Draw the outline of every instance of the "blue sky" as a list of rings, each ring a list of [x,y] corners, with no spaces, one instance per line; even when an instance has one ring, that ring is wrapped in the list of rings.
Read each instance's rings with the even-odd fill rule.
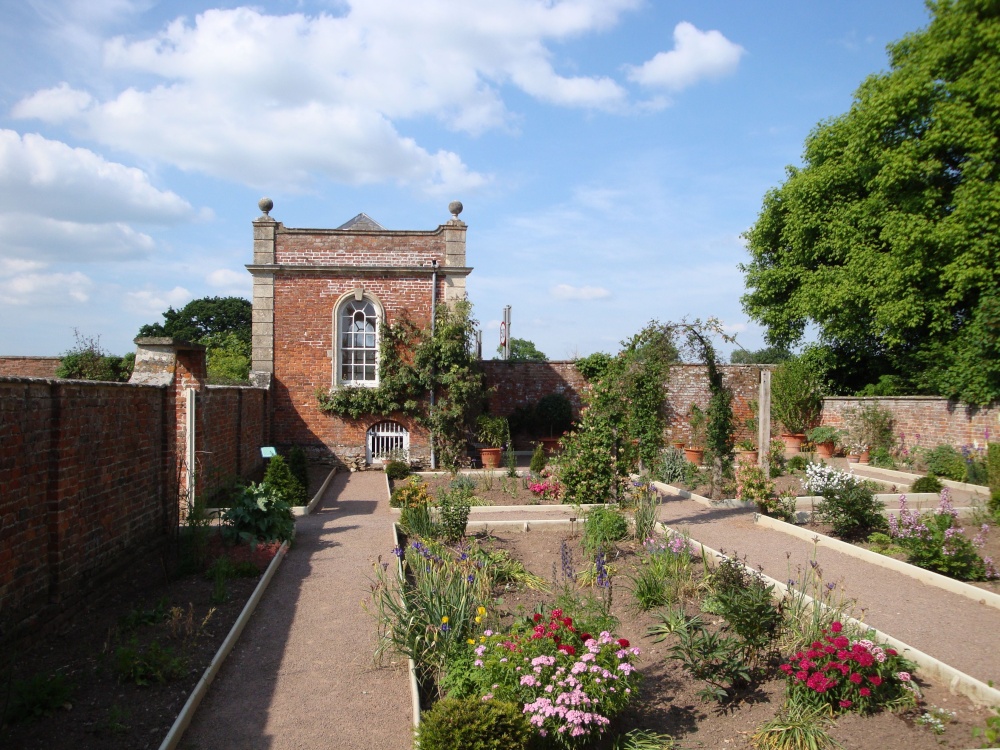
[[[241,3],[134,0],[29,0],[5,3],[0,36],[0,353],[55,356],[74,345],[74,328],[116,354],[129,351],[139,326],[199,296],[250,295],[251,221],[261,195],[274,199],[273,217],[291,227],[336,227],[363,210],[389,229],[431,229],[448,220],[448,202],[461,199],[468,230],[469,295],[484,329],[484,350],[493,351],[504,304],[512,305],[512,335],[530,339],[553,360],[612,350],[649,320],[716,316],[749,350],[763,346],[763,333],[741,311],[743,243],[739,235],[755,221],[765,191],[781,183],[786,165],[799,163],[805,137],[818,122],[844,112],[863,77],[887,69],[886,44],[929,23],[921,0],[762,3],[617,0],[383,0]]]

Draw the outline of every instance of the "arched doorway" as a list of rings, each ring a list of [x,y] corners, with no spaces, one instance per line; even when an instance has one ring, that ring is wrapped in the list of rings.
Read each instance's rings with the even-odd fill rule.
[[[409,443],[409,433],[403,426],[396,422],[387,420],[374,425],[368,429],[366,439],[366,462],[371,465],[384,463],[390,456],[408,459]]]

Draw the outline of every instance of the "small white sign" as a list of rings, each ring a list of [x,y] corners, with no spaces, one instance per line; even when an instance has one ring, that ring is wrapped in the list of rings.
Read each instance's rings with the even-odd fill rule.
[[[500,345],[505,347],[506,343],[506,323],[501,321],[500,326]]]
[[[263,458],[271,458],[277,455],[275,447],[261,447],[261,454]]]

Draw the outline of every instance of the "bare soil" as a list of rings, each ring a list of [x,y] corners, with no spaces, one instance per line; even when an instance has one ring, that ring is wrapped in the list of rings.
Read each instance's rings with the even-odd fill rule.
[[[261,545],[251,554],[248,547],[225,548],[215,534],[209,542],[208,560],[224,553],[236,561],[252,561],[259,571],[255,575],[227,579],[224,600],[219,598],[215,580],[204,573],[176,574],[185,553],[182,539],[175,538],[157,552],[140,557],[114,578],[90,594],[79,607],[3,646],[0,656],[0,709],[12,703],[17,684],[57,676],[70,688],[61,705],[47,709],[37,717],[0,726],[0,747],[54,750],[134,750],[159,747],[187,699],[237,619],[279,545]],[[144,686],[123,675],[123,668],[147,664]],[[310,491],[315,493],[329,469],[320,466],[311,471]],[[165,656],[157,667],[148,656],[151,646]],[[161,684],[157,672],[166,676]]]
[[[612,611],[622,621],[618,633],[642,649],[640,668],[644,677],[639,699],[613,724],[614,735],[638,727],[669,734],[684,748],[750,748],[749,739],[758,725],[774,717],[783,702],[783,679],[769,678],[750,688],[725,705],[702,702],[697,693],[703,686],[667,655],[673,637],[654,645],[646,630],[657,621],[653,613],[639,613],[634,607],[626,576],[636,562],[635,543],[622,543],[612,564],[616,569]],[[974,726],[982,727],[988,714],[961,697],[951,695],[946,686],[919,681],[925,698],[919,709],[900,714],[884,713],[867,717],[849,714],[837,718],[830,734],[847,749],[930,750],[943,747],[968,748],[975,745],[971,732]],[[579,537],[573,538],[563,530],[538,529],[527,533],[514,532],[494,534],[495,543],[508,549],[535,574],[551,579],[553,567],[560,565],[560,542],[567,539],[578,561],[584,559]],[[958,714],[940,737],[914,722],[924,711],[936,706]],[[530,612],[535,605],[552,597],[539,592],[526,591],[504,594],[504,608],[513,612]],[[697,611],[695,603],[688,604],[689,615]],[[610,746],[610,735],[600,747]]]

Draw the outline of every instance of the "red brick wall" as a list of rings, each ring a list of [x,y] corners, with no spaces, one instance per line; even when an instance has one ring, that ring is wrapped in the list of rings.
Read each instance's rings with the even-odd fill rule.
[[[307,264],[367,266],[429,266],[434,258],[443,265],[445,249],[444,237],[439,233],[417,232],[413,233],[395,232],[388,234],[342,231],[290,230],[282,228],[276,235],[275,264]]]
[[[881,397],[877,398],[839,397],[829,397],[823,401],[822,423],[838,427],[844,426],[844,412],[867,403],[874,403],[894,413],[895,431],[902,447],[912,448],[918,445],[927,448],[940,444],[950,444],[956,447],[968,446],[983,447],[988,440],[997,441],[1000,436],[1000,408],[995,407],[982,409],[968,406],[940,397]]]
[[[352,275],[330,276],[305,272],[276,274],[274,285],[274,328],[273,441],[277,446],[301,445],[312,454],[332,453],[345,460],[364,452],[366,430],[382,418],[359,421],[345,419],[320,411],[316,395],[317,389],[329,389],[333,381],[333,361],[329,353],[334,347],[334,306],[341,297],[359,286],[382,303],[387,321],[391,323],[404,314],[419,328],[426,328],[430,322],[432,276],[371,278]],[[425,430],[402,414],[393,418],[409,430],[411,457],[429,456],[429,438]],[[439,280],[438,299],[443,300],[443,281]]]
[[[178,483],[184,459],[182,387],[199,387],[202,352],[179,353],[174,387],[0,377],[0,631],[69,604],[114,565],[134,554],[155,552],[155,541],[165,540],[179,520]],[[268,392],[257,388],[203,387],[197,403],[199,493],[209,493],[231,476],[249,476],[261,470],[260,447],[268,442],[269,412]]]
[[[581,404],[581,397],[587,384],[572,362],[509,362],[497,360],[483,361],[487,385],[493,388],[489,401],[490,412],[507,416],[519,407],[535,403],[544,395],[554,392],[564,393],[571,400],[578,415]],[[706,410],[710,397],[705,367],[700,365],[677,365],[671,368],[667,385],[667,418],[669,439],[687,442],[690,436],[687,416],[692,402]],[[724,382],[734,391],[733,405],[739,425],[751,415],[749,402],[757,398],[760,375],[757,367],[744,365],[722,366]]]
[[[53,378],[61,362],[61,357],[4,356],[0,356],[0,376],[30,377]]]

